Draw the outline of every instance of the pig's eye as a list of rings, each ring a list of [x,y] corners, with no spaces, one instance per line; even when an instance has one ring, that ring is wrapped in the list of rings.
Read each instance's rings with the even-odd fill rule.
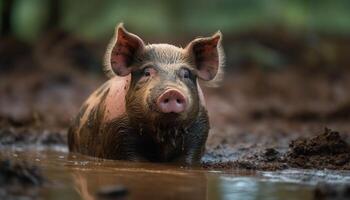
[[[155,70],[154,69],[150,67],[146,67],[143,71],[143,75],[147,77],[148,77],[154,74],[155,72]]]
[[[191,74],[190,70],[185,68],[182,68],[180,71],[180,76],[186,79],[189,79]]]

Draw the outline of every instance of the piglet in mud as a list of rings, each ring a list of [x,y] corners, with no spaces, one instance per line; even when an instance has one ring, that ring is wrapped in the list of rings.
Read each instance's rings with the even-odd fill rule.
[[[178,162],[184,164],[195,164],[199,162],[204,150],[210,126],[208,116],[202,91],[198,83],[198,79],[211,82],[216,81],[221,74],[224,56],[221,47],[222,33],[218,32],[210,37],[198,38],[189,43],[184,49],[168,44],[146,44],[137,36],[129,32],[121,24],[116,27],[115,35],[108,46],[105,56],[105,66],[104,70],[110,79],[92,94],[82,106],[79,113],[69,129],[68,138],[69,150],[92,156],[110,159],[138,161],[167,162]]]

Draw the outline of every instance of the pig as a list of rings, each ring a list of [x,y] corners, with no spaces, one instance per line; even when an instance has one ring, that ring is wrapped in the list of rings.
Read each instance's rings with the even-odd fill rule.
[[[107,48],[104,61],[104,71],[110,79],[94,92],[91,95],[81,107],[79,112],[68,131],[68,145],[70,151],[101,158],[108,159],[147,162],[159,162],[182,163],[188,165],[198,164],[203,154],[210,127],[208,114],[202,90],[199,84],[199,80],[209,83],[215,82],[222,77],[222,72],[224,56],[221,43],[222,35],[220,31],[211,36],[194,39],[184,48],[177,47],[169,44],[145,44],[141,38],[134,34],[127,31],[121,22],[116,28],[114,36]]]

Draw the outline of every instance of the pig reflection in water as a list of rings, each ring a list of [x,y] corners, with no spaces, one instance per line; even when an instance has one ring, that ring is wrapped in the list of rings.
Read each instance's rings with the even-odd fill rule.
[[[209,121],[202,91],[198,83],[198,79],[210,82],[216,82],[222,74],[223,54],[221,47],[221,33],[219,32],[210,37],[195,39],[184,48],[180,48],[169,44],[151,44],[147,45],[137,35],[127,32],[121,23],[116,29],[116,33],[107,49],[105,57],[105,72],[111,78],[90,96],[81,108],[79,113],[69,129],[68,140],[70,151],[92,156],[110,159],[138,161],[169,162],[177,162],[185,164],[194,164],[198,163],[203,153],[209,130]]]
[[[97,193],[104,188],[122,186],[127,190],[127,194],[115,195],[119,199],[197,199],[207,199],[211,196],[218,196],[218,182],[210,183],[213,187],[208,189],[207,174],[203,173],[197,174],[192,174],[163,170],[161,174],[156,170],[150,170],[144,171],[141,169],[136,169],[124,172],[122,168],[121,171],[110,173],[91,173],[91,171],[74,170],[72,173],[72,177],[74,181],[74,187],[77,192],[82,198],[87,200],[102,199]]]

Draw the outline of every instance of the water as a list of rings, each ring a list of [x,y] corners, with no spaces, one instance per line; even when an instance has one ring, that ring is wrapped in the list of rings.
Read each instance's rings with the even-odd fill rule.
[[[215,171],[210,171],[198,168],[193,168],[164,164],[128,162],[105,160],[74,154],[68,153],[66,147],[57,147],[48,149],[43,147],[27,148],[21,148],[5,148],[0,151],[6,155],[18,160],[25,160],[41,167],[45,176],[47,177],[48,183],[40,191],[40,196],[44,199],[84,199],[89,200],[98,199],[96,195],[97,191],[108,186],[124,186],[128,191],[127,199],[230,199],[236,200],[275,199],[283,199],[287,200],[292,199],[313,199],[313,192],[315,185],[319,182],[350,182],[350,172],[294,170],[288,170],[273,172],[266,172],[239,170]]]

